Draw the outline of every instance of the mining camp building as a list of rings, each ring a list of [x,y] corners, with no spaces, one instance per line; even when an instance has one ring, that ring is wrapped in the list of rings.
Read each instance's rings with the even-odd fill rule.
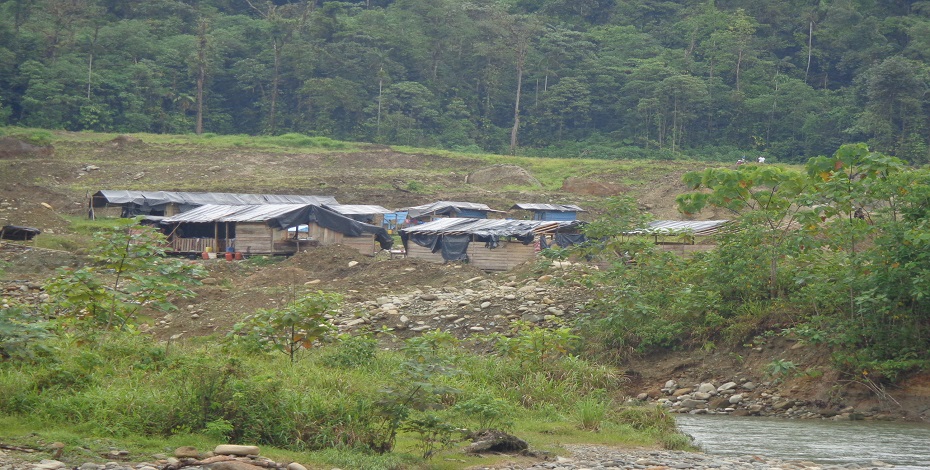
[[[310,246],[340,244],[353,247],[363,254],[372,255],[381,249],[390,249],[393,240],[382,227],[360,222],[325,207],[311,204],[224,205],[210,204],[160,220],[161,229],[168,235],[171,253],[190,254],[212,251],[235,251],[248,254],[277,255],[289,255],[303,250]],[[296,230],[303,225],[304,230]]]
[[[575,221],[571,222],[498,219],[457,218],[445,218],[409,227],[400,230],[401,238],[408,258],[417,258],[435,262],[464,261],[480,269],[491,271],[505,271],[534,258],[541,247],[538,242],[542,240],[569,240],[558,236],[561,234],[578,234],[578,228],[584,223]]]

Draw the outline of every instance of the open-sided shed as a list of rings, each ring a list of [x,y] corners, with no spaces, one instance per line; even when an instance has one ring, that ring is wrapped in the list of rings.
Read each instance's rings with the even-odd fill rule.
[[[121,217],[132,217],[137,215],[172,216],[206,205],[247,205],[292,204],[337,205],[336,198],[328,196],[225,193],[176,192],[168,191],[104,190],[100,190],[92,196],[89,205],[89,215],[93,218],[97,209],[109,207],[121,207]]]
[[[558,234],[576,234],[581,222],[536,221],[525,220],[460,218],[444,218],[402,229],[400,233],[408,257],[423,259],[436,262],[457,261],[467,261],[478,268],[491,271],[507,270],[534,258],[540,246],[535,242],[542,237],[559,240]]]
[[[576,205],[562,204],[530,203],[519,203],[514,205],[511,209],[528,211],[532,213],[532,220],[551,221],[568,221],[577,220],[577,212],[585,212],[585,210]]]
[[[161,220],[162,228],[169,236],[172,251],[178,253],[201,253],[209,248],[219,251],[233,250],[253,254],[293,254],[309,246],[319,245],[340,244],[354,247],[364,254],[371,255],[380,249],[389,249],[393,241],[383,228],[357,221],[324,207],[311,204],[216,205],[210,204]],[[288,231],[290,227],[307,226],[307,231]]]
[[[624,234],[630,236],[647,236],[652,238],[656,244],[667,250],[687,252],[696,251],[705,251],[713,248],[714,244],[710,241],[710,237],[719,233],[730,221],[724,220],[690,221],[686,220],[657,220],[648,223],[646,227]]]

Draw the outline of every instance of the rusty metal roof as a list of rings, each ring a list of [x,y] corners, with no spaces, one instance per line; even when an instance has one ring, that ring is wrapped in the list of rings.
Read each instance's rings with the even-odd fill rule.
[[[435,234],[453,235],[458,234],[467,234],[483,236],[525,236],[534,234],[551,233],[577,227],[585,223],[577,221],[546,221],[499,219],[455,218],[444,218],[421,224],[408,227],[400,231],[406,233]]]

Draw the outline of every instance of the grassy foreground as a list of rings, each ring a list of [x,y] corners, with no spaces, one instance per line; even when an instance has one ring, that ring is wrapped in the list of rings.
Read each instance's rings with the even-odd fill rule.
[[[673,420],[659,409],[620,406],[623,379],[614,370],[567,356],[543,361],[471,354],[436,335],[411,345],[400,353],[376,349],[374,341],[344,340],[313,350],[292,364],[284,354],[249,353],[233,350],[224,340],[202,340],[201,344],[158,344],[142,334],[113,332],[99,335],[59,336],[42,346],[31,360],[5,361],[0,366],[0,415],[0,438],[4,443],[40,447],[59,440],[67,445],[60,459],[69,464],[107,460],[101,455],[112,449],[129,450],[128,460],[145,461],[185,444],[205,450],[226,442],[261,445],[263,454],[279,461],[298,461],[308,466],[327,465],[350,469],[463,468],[495,459],[470,457],[462,453],[461,431],[488,428],[504,429],[528,441],[532,449],[554,451],[560,444],[577,442],[679,448],[687,447],[687,438],[676,431]],[[378,453],[372,449],[389,438],[392,424],[400,424],[392,451]],[[30,454],[37,459],[48,455]]]

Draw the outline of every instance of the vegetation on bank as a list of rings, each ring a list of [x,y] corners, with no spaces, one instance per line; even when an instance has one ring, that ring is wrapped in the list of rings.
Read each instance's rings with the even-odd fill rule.
[[[618,352],[645,353],[670,349],[711,348],[753,343],[753,338],[782,335],[828,348],[833,366],[847,378],[877,389],[930,366],[930,207],[930,170],[905,167],[902,162],[859,145],[844,145],[833,156],[811,158],[803,171],[770,165],[747,164],[734,169],[717,168],[686,174],[684,180],[696,190],[678,197],[681,210],[687,215],[710,205],[730,210],[734,217],[732,225],[716,238],[716,249],[686,257],[658,250],[652,244],[614,235],[641,226],[632,200],[614,205],[613,214],[590,227],[599,242],[578,249],[585,256],[605,256],[612,268],[585,279],[600,294],[577,326],[592,352],[613,358]],[[570,256],[571,250],[550,255]]]

